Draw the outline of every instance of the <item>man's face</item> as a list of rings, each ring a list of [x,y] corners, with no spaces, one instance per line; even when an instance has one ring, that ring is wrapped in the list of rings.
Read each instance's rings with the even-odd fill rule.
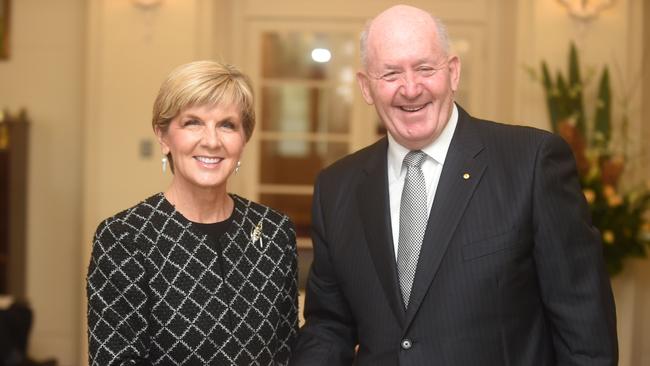
[[[358,79],[364,98],[368,104],[374,104],[377,112],[388,131],[399,144],[411,150],[420,149],[435,140],[445,127],[451,114],[453,103],[453,96],[458,87],[460,71],[460,61],[456,56],[449,57],[440,45],[437,37],[435,24],[428,14],[420,18],[398,14],[386,19],[384,14],[375,19],[369,31],[367,43],[367,66],[365,72],[358,73]]]

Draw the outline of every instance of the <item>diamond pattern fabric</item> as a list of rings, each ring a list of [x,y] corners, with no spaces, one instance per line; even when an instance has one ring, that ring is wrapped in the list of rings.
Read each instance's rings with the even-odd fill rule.
[[[164,365],[284,365],[288,363],[290,347],[297,333],[297,258],[294,228],[288,217],[263,206],[233,195],[235,206],[232,223],[218,243],[211,242],[184,217],[160,193],[102,222],[96,231],[87,279],[89,356],[91,365],[132,365],[141,364]],[[259,225],[262,229],[259,239],[251,241],[251,233]]]
[[[409,152],[405,157],[403,163],[407,168],[406,176],[400,204],[399,238],[398,245],[397,264],[400,286],[404,305],[407,309],[417,266],[420,251],[427,223],[427,201],[425,181],[421,166],[427,155],[423,152],[418,150]]]

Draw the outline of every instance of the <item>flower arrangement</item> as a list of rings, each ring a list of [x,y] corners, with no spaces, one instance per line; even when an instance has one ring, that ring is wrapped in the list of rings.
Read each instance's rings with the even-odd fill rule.
[[[574,153],[583,190],[591,211],[593,223],[601,232],[605,262],[610,275],[618,274],[623,268],[624,258],[629,257],[645,257],[647,248],[650,244],[650,187],[624,188],[620,183],[628,158],[625,153],[617,150],[612,142],[612,99],[608,66],[603,67],[599,81],[591,123],[588,123],[583,96],[585,85],[581,76],[576,46],[572,43],[570,48],[567,77],[559,70],[553,78],[546,62],[541,62],[541,78],[533,68],[528,68],[530,75],[543,86],[552,129],[566,140]],[[625,115],[619,126],[623,129],[623,138],[627,137],[627,119]]]

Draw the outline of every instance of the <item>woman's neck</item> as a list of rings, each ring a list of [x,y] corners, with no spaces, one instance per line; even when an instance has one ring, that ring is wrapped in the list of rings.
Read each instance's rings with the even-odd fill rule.
[[[182,187],[173,182],[170,186],[164,193],[165,197],[175,208],[179,212],[189,220],[198,223],[211,223],[223,221],[230,217],[234,208],[234,202],[227,192],[225,185],[223,187],[195,188]]]

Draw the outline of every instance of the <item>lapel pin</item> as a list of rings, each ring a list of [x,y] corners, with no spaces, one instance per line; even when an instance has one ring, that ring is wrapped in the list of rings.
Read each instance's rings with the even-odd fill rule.
[[[262,221],[259,221],[255,227],[253,229],[250,236],[253,244],[259,240],[259,245],[261,249],[263,245],[262,238]]]
[[[470,178],[470,174],[468,173],[464,173],[462,177],[463,177],[464,180],[468,180]]]

